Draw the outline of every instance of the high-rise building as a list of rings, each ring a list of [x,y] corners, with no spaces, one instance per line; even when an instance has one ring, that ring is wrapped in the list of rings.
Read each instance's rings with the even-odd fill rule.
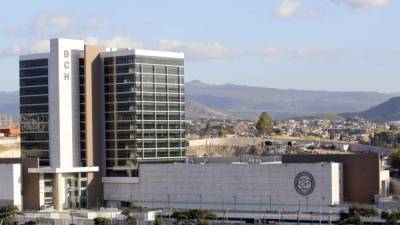
[[[38,167],[29,168],[29,173],[36,176],[33,183],[39,186],[37,196],[31,197],[38,207],[52,207],[59,209],[97,206],[102,200],[102,177],[134,177],[138,175],[138,166],[142,163],[164,163],[183,162],[185,158],[184,59],[183,53],[144,50],[114,49],[106,49],[105,47],[85,45],[84,41],[67,39],[51,39],[49,53],[20,56],[20,103],[21,125],[21,149],[23,158],[38,158]]]
[[[104,64],[105,125],[106,175],[115,177],[137,176],[137,162],[157,162],[182,161],[185,154],[184,109],[184,100],[183,59],[182,54],[139,50],[126,50],[111,52],[101,53]]]

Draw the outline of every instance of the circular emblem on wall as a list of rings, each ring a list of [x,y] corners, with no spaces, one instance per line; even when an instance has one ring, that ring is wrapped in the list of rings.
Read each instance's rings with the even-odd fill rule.
[[[315,186],[315,182],[314,178],[312,174],[306,171],[304,171],[297,174],[294,180],[294,185],[295,189],[300,195],[307,196],[311,194],[314,190]]]

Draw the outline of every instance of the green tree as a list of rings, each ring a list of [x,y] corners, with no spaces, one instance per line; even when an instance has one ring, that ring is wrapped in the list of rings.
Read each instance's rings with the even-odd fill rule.
[[[225,127],[221,127],[219,130],[219,137],[226,137],[228,133],[228,132]]]
[[[0,224],[7,225],[12,225],[14,221],[15,216],[19,214],[20,214],[20,212],[19,208],[13,205],[8,205],[10,206],[1,207],[0,210]]]
[[[359,225],[363,224],[359,212],[358,208],[354,207],[351,207],[348,212],[341,211],[340,214],[340,218],[338,222],[339,225],[343,225],[350,224]]]
[[[395,150],[397,151],[394,151],[390,154],[388,158],[388,162],[391,167],[395,169],[400,170],[400,152],[399,150]]]
[[[128,207],[123,209],[121,213],[122,214],[126,216],[131,216],[131,214],[135,212],[142,211],[144,210],[144,207],[137,205],[130,204],[130,206]]]
[[[208,220],[215,218],[216,215],[214,213],[207,210],[201,209],[190,209],[192,210],[184,211],[177,211],[173,213],[171,217],[176,219],[177,224],[182,225],[209,225]]]
[[[383,211],[381,214],[381,218],[385,220],[386,221],[385,224],[388,225],[397,225],[397,222],[400,218],[400,212],[398,211],[391,212],[391,213],[387,211]]]
[[[95,218],[94,219],[94,225],[106,225],[110,224],[111,220],[110,222],[110,219],[102,217],[97,217]]]
[[[159,218],[157,218],[156,220],[155,218],[154,225],[164,225],[165,224],[164,221]]]
[[[378,216],[379,215],[378,211],[374,208],[366,207],[368,208],[358,208],[358,212],[360,216],[364,217],[369,218],[370,224],[372,224],[372,220],[373,218]]]
[[[207,221],[209,220],[203,219],[199,219],[198,221],[197,219],[196,225],[209,225],[211,224]]]
[[[205,130],[205,134],[208,138],[210,136],[212,131],[212,127],[210,121],[207,121],[207,122]]]
[[[260,115],[258,120],[256,124],[256,128],[258,132],[262,135],[263,135],[267,134],[271,130],[273,126],[273,122],[271,116],[266,112],[262,112]]]

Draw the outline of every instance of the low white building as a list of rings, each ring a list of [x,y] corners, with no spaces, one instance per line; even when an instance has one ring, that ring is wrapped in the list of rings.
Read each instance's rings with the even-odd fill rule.
[[[104,188],[104,197],[109,206],[119,206],[130,202],[152,208],[158,207],[179,208],[196,208],[262,211],[267,210],[294,209],[310,207],[317,208],[337,205],[342,202],[342,167],[341,163],[319,163],[297,164],[293,163],[285,164],[268,163],[264,164],[143,164],[140,168],[139,178],[103,178]]]
[[[11,163],[7,164],[0,164],[0,207],[11,205],[14,205],[20,208],[22,207],[21,186],[21,165],[18,163]]]

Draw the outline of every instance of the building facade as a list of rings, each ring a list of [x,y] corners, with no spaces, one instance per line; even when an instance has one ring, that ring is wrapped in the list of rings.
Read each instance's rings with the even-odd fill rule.
[[[284,209],[288,211],[296,211],[300,207],[305,210],[316,209],[320,207],[327,207],[336,206],[342,203],[342,167],[340,163],[311,163],[307,164],[257,163],[242,163],[238,164],[218,163],[209,163],[207,164],[155,164],[141,165],[138,178],[127,180],[110,179],[104,186],[104,194],[109,206],[117,206],[126,205],[130,202],[151,208],[203,208],[215,210],[264,211],[276,211]]]
[[[390,180],[389,171],[383,168],[380,155],[372,153],[366,153],[362,154],[328,154],[314,155],[312,154],[282,155],[282,163],[310,163],[333,162],[343,163],[343,184],[344,194],[343,201],[364,204],[374,203],[376,196],[386,196],[389,194]]]
[[[102,203],[102,177],[134,177],[138,175],[138,164],[143,163],[162,163],[183,162],[185,158],[184,91],[184,57],[182,53],[141,50],[130,50],[106,49],[105,47],[85,45],[84,41],[67,39],[51,39],[49,53],[20,56],[20,103],[21,125],[21,144],[22,158],[39,158],[39,167],[29,168],[29,173],[37,175],[39,180],[39,202],[37,208],[54,208],[58,209],[95,207]]]
[[[10,162],[6,163],[0,163],[0,180],[1,184],[0,193],[0,207],[6,206],[11,204],[16,206],[20,208],[22,207],[21,188],[21,166],[17,163]]]
[[[141,50],[108,52],[101,53],[101,57],[104,59],[105,123],[106,176],[117,177],[128,177],[137,176],[137,167],[139,162],[183,162],[185,154],[185,128],[184,120],[185,116],[184,103],[184,61],[178,54],[170,53],[163,53],[155,54],[151,51]]]

